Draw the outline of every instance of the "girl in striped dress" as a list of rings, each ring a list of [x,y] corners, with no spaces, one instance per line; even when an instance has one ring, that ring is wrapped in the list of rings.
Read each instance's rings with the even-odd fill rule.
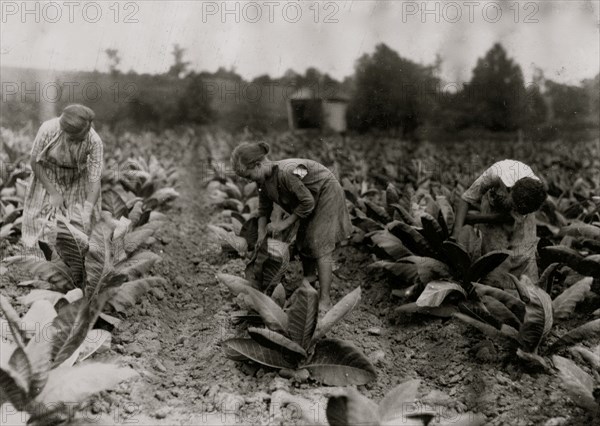
[[[288,159],[277,161],[270,161],[267,157],[271,147],[265,142],[257,143],[241,143],[232,153],[232,163],[237,175],[256,181],[259,187],[259,241],[265,238],[267,232],[278,233],[290,227],[298,220],[299,226],[296,237],[296,244],[302,261],[304,277],[310,282],[316,281],[318,271],[320,311],[326,311],[331,306],[330,297],[330,287],[332,280],[332,254],[337,244],[350,236],[352,228],[343,190],[333,173],[320,163],[306,159]],[[288,212],[289,216],[278,224],[268,223],[274,202]]]
[[[56,220],[58,213],[68,217],[75,212],[81,213],[85,229],[89,229],[93,215],[100,215],[100,205],[101,178],[103,166],[103,144],[99,136],[91,126],[95,115],[91,109],[82,105],[76,104],[65,107],[60,117],[46,121],[41,125],[32,147],[30,164],[33,171],[29,184],[24,205],[22,236],[23,243],[27,249],[35,249],[38,239],[54,245],[56,234]]]

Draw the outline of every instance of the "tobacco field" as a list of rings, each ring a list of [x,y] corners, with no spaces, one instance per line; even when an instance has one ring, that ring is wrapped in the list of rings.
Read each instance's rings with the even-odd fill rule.
[[[187,128],[175,131],[115,134],[98,130],[105,145],[101,219],[85,230],[79,217],[58,218],[56,245],[40,244],[37,254],[25,251],[20,240],[24,196],[30,175],[29,158],[33,134],[2,129],[0,192],[0,397],[2,424],[277,425],[600,425],[600,141],[595,134],[581,139],[545,142],[486,140],[411,142],[375,135],[338,136],[315,133],[279,133],[266,136],[274,160],[292,157],[313,159],[332,169],[343,186],[354,232],[334,254],[333,309],[319,316],[317,291],[302,281],[301,264],[295,256],[293,233],[266,240],[256,251],[258,198],[256,185],[235,177],[228,162],[233,146],[251,136],[231,134],[217,128]],[[529,164],[548,187],[548,199],[537,214],[539,282],[496,271],[508,254],[500,251],[481,256],[481,236],[468,225],[457,240],[450,238],[459,196],[487,166],[506,157]],[[276,209],[271,220],[280,220],[283,212]]]

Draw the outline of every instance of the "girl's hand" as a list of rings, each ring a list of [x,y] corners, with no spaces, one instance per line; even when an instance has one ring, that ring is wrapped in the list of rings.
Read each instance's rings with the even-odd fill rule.
[[[269,223],[267,226],[267,233],[275,234],[283,231],[289,227],[290,226],[287,222],[287,221],[284,220],[277,223]]]
[[[59,212],[64,215],[66,215],[67,209],[66,204],[64,199],[60,193],[58,193],[50,195],[50,203],[52,207],[55,211]]]

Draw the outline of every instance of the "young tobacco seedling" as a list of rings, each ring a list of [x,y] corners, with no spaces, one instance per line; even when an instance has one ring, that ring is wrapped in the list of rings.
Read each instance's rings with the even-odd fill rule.
[[[329,385],[364,384],[376,378],[375,369],[368,359],[358,349],[348,342],[336,339],[321,339],[355,307],[360,299],[360,287],[353,291],[340,300],[319,322],[318,317],[318,292],[305,281],[292,295],[288,309],[284,311],[274,300],[252,287],[249,282],[234,276],[219,274],[218,279],[226,285],[233,294],[244,294],[265,323],[266,328],[249,327],[250,339],[235,338],[224,341],[228,356],[236,360],[251,360],[270,367],[281,369],[307,369],[314,379]]]

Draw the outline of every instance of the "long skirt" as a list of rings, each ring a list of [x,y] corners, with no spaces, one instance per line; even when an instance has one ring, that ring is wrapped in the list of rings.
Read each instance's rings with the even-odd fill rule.
[[[56,216],[48,213],[51,207],[50,197],[41,181],[32,173],[29,183],[24,205],[22,232],[22,240],[25,248],[36,248],[38,240],[42,240],[50,244],[54,244],[56,240]],[[89,182],[85,171],[80,174],[77,170],[50,165],[45,165],[44,169],[51,182],[63,197],[67,208],[67,218],[79,214],[85,202],[91,186]],[[94,209],[94,216],[99,217],[101,202],[100,197]]]
[[[341,187],[337,181],[333,180],[324,185],[313,212],[308,217],[301,219],[296,239],[296,243],[299,253],[303,256],[310,258],[319,258],[332,253],[338,243],[348,238],[353,230],[352,226],[347,208],[343,191]]]

